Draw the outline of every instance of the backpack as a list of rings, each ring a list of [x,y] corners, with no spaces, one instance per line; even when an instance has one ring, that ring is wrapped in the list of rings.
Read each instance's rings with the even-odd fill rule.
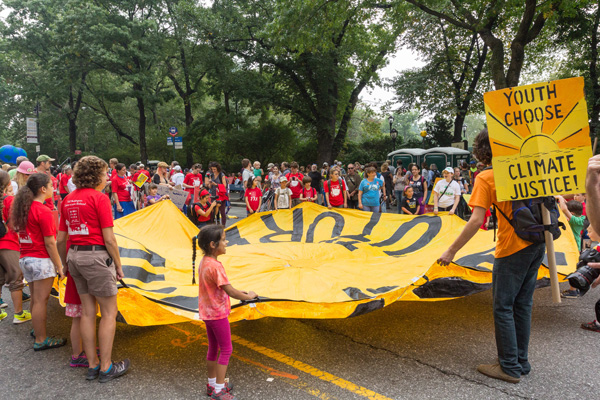
[[[8,230],[6,223],[4,220],[3,215],[0,215],[0,216],[2,223],[0,226],[0,239],[4,237],[7,234]],[[1,203],[2,201],[3,203],[7,196],[6,195],[1,198],[0,199]]]
[[[196,212],[195,210],[195,206],[200,206],[198,207],[202,208],[202,204],[198,202],[194,202],[189,205],[187,209],[187,216],[191,221],[194,225],[196,225],[200,222],[199,220],[199,216]],[[207,203],[207,210],[210,206],[210,203]]]
[[[494,223],[494,241],[496,236],[496,228],[497,216],[496,211],[499,211],[502,216],[510,223],[518,237],[526,241],[534,243],[545,243],[545,231],[549,231],[552,235],[553,239],[556,240],[561,236],[560,228],[566,229],[564,223],[558,221],[559,213],[556,204],[556,199],[552,196],[545,196],[536,198],[512,201],[512,219],[508,216],[494,204],[492,210],[492,220]],[[550,225],[544,225],[541,206],[545,206],[550,212]],[[485,169],[492,169],[490,167]]]

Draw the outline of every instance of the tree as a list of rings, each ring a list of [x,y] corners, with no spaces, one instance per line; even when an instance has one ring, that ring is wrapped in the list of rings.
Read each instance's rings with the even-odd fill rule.
[[[496,89],[518,86],[525,59],[525,48],[539,36],[548,19],[556,15],[562,6],[567,7],[562,0],[554,0],[540,3],[536,0],[515,1],[501,0],[482,1],[478,0],[450,0],[450,4],[443,2],[435,6],[421,0],[405,0],[427,13],[442,19],[455,26],[478,34],[485,44],[490,48],[491,54],[489,62],[491,75]],[[506,46],[510,47],[510,56],[507,56]]]
[[[600,1],[593,0],[580,3],[571,13],[561,15],[557,23],[557,36],[554,43],[566,49],[568,54],[562,67],[564,77],[583,75],[586,81],[586,94],[590,118],[590,133],[595,136],[600,135],[600,73],[598,48],[600,37],[599,29],[600,21]]]
[[[453,138],[452,131],[452,122],[448,119],[440,115],[436,115],[433,120],[425,123],[425,128],[427,135],[424,139],[425,148],[444,147],[451,146]]]
[[[371,1],[342,1],[294,2],[279,0],[226,0],[213,3],[214,22],[208,26],[199,26],[197,31],[205,33],[204,37],[215,47],[240,59],[247,68],[258,69],[264,79],[259,92],[261,97],[266,98],[278,109],[288,111],[298,121],[313,129],[318,143],[318,162],[330,161],[338,155],[345,141],[350,121],[362,90],[377,79],[377,72],[386,62],[386,55],[395,48],[397,38],[404,26],[399,22],[390,27],[389,20],[401,21],[402,7],[397,6],[385,11],[380,9]]]
[[[472,102],[476,100],[477,109],[483,110],[482,92],[478,84],[487,58],[488,48],[478,37],[478,33],[471,33],[455,27],[436,17],[423,15],[419,23],[407,32],[404,39],[413,50],[417,51],[426,63],[423,67],[402,72],[391,84],[396,93],[396,101],[400,102],[402,110],[420,109],[422,113],[454,115],[454,141],[461,141],[464,121]]]
[[[89,27],[97,23],[98,9],[83,0],[74,0],[62,1],[50,0],[41,2],[30,0],[8,0],[4,3],[13,10],[6,19],[7,23],[2,25],[2,51],[10,54],[10,58],[4,59],[2,75],[7,76],[20,87],[20,94],[34,104],[39,101],[52,105],[68,122],[69,149],[73,154],[77,148],[77,119],[81,106],[87,76],[94,67],[90,61]]]
[[[160,0],[127,0],[116,3],[108,0],[97,0],[97,4],[104,12],[103,19],[104,23],[94,27],[95,39],[95,51],[92,55],[93,62],[97,67],[106,71],[121,79],[124,84],[112,86],[119,92],[108,94],[114,97],[130,97],[135,99],[138,113],[138,131],[140,158],[146,165],[148,158],[146,132],[147,124],[147,113],[152,112],[154,106],[164,100],[165,92],[164,76],[159,75],[159,69],[164,38],[164,33],[162,29],[163,8]],[[123,130],[111,123],[122,137]],[[104,116],[109,117],[109,112],[103,112]],[[104,98],[102,102],[106,104]]]

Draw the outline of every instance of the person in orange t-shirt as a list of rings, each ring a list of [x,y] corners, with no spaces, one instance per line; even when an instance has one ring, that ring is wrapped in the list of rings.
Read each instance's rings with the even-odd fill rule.
[[[531,369],[528,359],[528,346],[530,337],[533,296],[539,268],[544,257],[545,243],[533,244],[519,238],[510,224],[504,217],[499,217],[499,223],[492,279],[493,293],[493,308],[498,359],[497,363],[479,365],[477,369],[482,374],[512,383],[519,383],[521,375],[527,375]],[[486,210],[494,205],[506,215],[512,215],[512,205],[510,201],[498,202],[496,194],[493,169],[486,169],[478,174],[469,204],[473,209],[473,213],[469,221],[459,236],[442,255],[437,262],[443,266],[450,264],[456,254],[477,232],[485,219]],[[492,155],[488,132],[486,128],[474,139],[474,153],[476,158],[487,166],[491,165]]]

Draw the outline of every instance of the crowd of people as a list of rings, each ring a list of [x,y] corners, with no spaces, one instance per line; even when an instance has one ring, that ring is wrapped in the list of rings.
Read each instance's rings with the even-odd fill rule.
[[[140,163],[127,166],[114,158],[106,162],[95,156],[87,156],[72,164],[58,168],[51,166],[55,160],[45,154],[36,158],[36,166],[26,158],[19,158],[15,166],[4,165],[0,171],[0,190],[3,194],[0,204],[3,223],[0,227],[0,286],[8,285],[13,307],[13,324],[32,321],[33,350],[40,351],[64,346],[68,339],[49,336],[47,329],[47,305],[56,278],[67,278],[65,293],[65,314],[72,319],[70,367],[87,367],[86,379],[107,382],[125,374],[130,366],[129,359],[113,363],[111,356],[117,317],[117,283],[124,277],[117,243],[113,230],[114,220],[170,198],[169,191],[180,188],[189,194],[183,210],[201,230],[193,239],[193,266],[198,247],[204,255],[198,266],[199,316],[206,323],[209,345],[207,360],[208,375],[207,394],[214,399],[234,399],[232,387],[224,380],[232,347],[229,323],[230,297],[250,301],[257,298],[256,293],[233,289],[218,258],[226,252],[227,239],[224,229],[229,199],[237,189],[245,203],[248,215],[267,210],[290,209],[304,202],[314,202],[330,208],[353,208],[368,212],[383,212],[396,206],[398,214],[419,215],[429,212],[457,214],[464,194],[470,194],[469,205],[472,213],[464,230],[438,261],[442,265],[450,264],[457,253],[479,229],[487,227],[494,207],[503,215],[512,215],[512,202],[497,202],[488,134],[485,129],[476,138],[473,149],[478,162],[438,171],[437,166],[409,164],[405,169],[400,161],[393,167],[390,162],[362,164],[357,162],[344,165],[340,162],[302,167],[295,162],[268,165],[264,170],[259,163],[244,159],[239,174],[226,174],[218,162],[211,162],[205,173],[199,163],[183,169],[175,160],[169,165],[163,161],[150,170]],[[488,376],[514,383],[530,371],[527,350],[531,326],[532,295],[545,249],[543,243],[531,243],[518,236],[508,218],[493,217],[491,223],[498,228],[493,277],[494,314],[498,353],[497,363],[479,365],[478,370]],[[558,205],[568,222],[580,251],[600,239],[593,227],[600,217],[600,159],[590,161],[588,185],[591,203],[587,209],[585,194],[578,194],[568,198],[557,196]],[[597,320],[581,325],[584,329],[600,332],[600,300],[596,306]],[[584,294],[572,286],[561,294],[566,298],[576,298]],[[7,318],[6,304],[0,297],[0,320]],[[97,309],[102,315],[96,335]],[[427,209],[429,196],[433,196],[433,208]],[[30,300],[30,312],[22,307]],[[29,285],[30,296],[22,290]],[[600,284],[599,277],[592,286]]]

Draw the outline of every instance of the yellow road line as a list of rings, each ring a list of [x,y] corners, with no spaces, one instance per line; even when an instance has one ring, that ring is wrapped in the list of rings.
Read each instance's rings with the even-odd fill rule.
[[[259,345],[232,334],[232,341],[238,344],[253,350],[263,355],[285,364],[303,372],[335,385],[341,388],[372,400],[393,400],[382,395],[326,372],[320,370],[314,367],[294,359],[278,352]]]

